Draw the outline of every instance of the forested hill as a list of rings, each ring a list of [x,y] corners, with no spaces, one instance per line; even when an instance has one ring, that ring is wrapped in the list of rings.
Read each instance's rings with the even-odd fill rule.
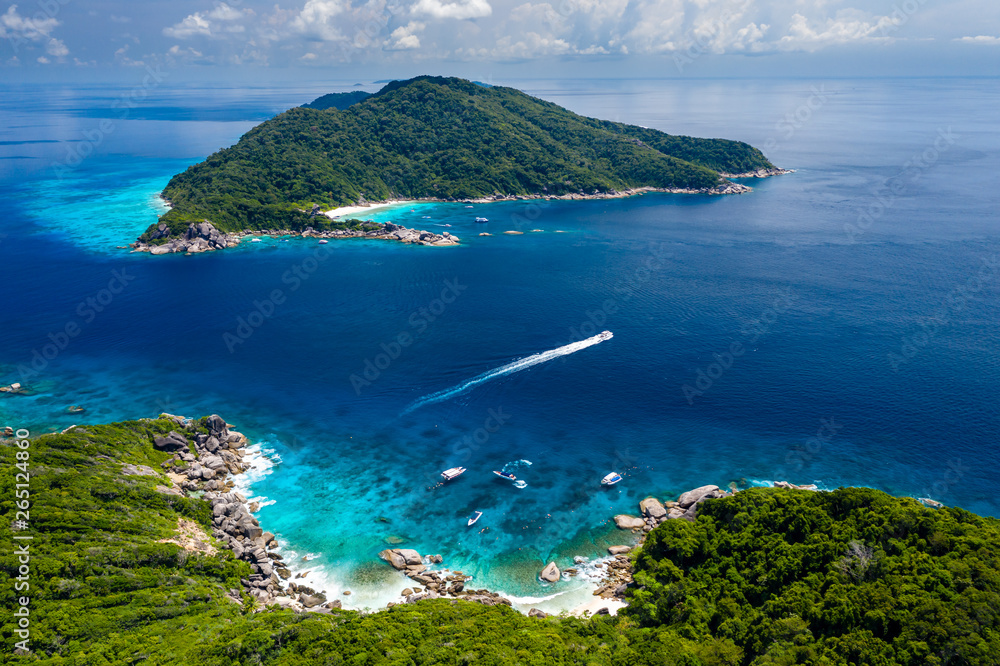
[[[174,208],[160,220],[180,231],[191,221],[209,220],[223,231],[275,228],[300,229],[310,224],[309,213],[315,204],[325,209],[356,202],[403,198],[471,198],[496,195],[527,195],[608,192],[646,186],[660,188],[713,188],[723,182],[718,172],[737,173],[774,167],[757,148],[735,141],[671,136],[659,131],[583,117],[558,106],[507,87],[487,87],[459,78],[422,77],[389,83],[382,90],[342,109],[294,108],[252,129],[236,143],[172,178],[163,192]],[[326,105],[322,97],[312,104]]]
[[[372,95],[364,91],[351,91],[353,92],[332,93],[324,95],[309,103],[302,105],[302,108],[307,108],[319,110],[334,109],[342,110]]]

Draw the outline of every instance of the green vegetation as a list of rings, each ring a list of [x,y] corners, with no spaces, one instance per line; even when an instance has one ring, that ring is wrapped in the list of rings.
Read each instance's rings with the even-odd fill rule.
[[[510,88],[484,86],[456,78],[420,77],[407,81],[396,81],[344,109],[294,108],[250,130],[236,145],[222,150],[174,177],[163,192],[174,208],[160,219],[174,230],[184,229],[189,222],[208,219],[223,231],[273,228],[299,230],[316,223],[309,213],[314,205],[330,208],[360,201],[399,198],[463,199],[501,194],[524,195],[608,192],[646,186],[664,188],[712,188],[724,182],[717,172],[740,172],[773,166],[760,151],[742,142],[671,136],[655,130],[587,118]]]
[[[156,491],[164,478],[122,475],[123,462],[158,468],[167,455],[153,450],[152,439],[177,427],[164,419],[75,428],[67,434],[43,436],[31,442],[30,591],[21,593],[4,586],[0,662],[62,665],[203,664],[207,666],[351,664],[593,664],[679,666],[803,664],[858,665],[997,664],[1000,642],[1000,521],[950,508],[935,510],[870,489],[852,488],[826,493],[758,488],[701,504],[697,522],[669,521],[652,532],[636,559],[631,605],[617,617],[531,619],[510,609],[441,598],[371,614],[335,610],[326,616],[269,609],[254,613],[223,597],[250,569],[224,552],[210,557],[156,541],[171,536],[181,516],[209,529],[208,503]],[[0,536],[11,545],[17,448],[6,438],[0,446],[4,470],[0,480]],[[32,654],[13,655],[15,598],[30,595]],[[10,581],[17,576],[17,559],[8,547],[0,557],[0,567]]]
[[[914,500],[895,498],[871,489],[851,488],[828,493],[756,489],[702,505],[696,522],[669,521],[650,534],[637,560],[635,580],[642,588],[636,591],[628,613],[646,627],[671,627],[686,638],[711,638],[741,649],[745,663],[764,664],[996,664],[1000,654],[1000,521],[978,517],[959,508],[927,509]]]
[[[324,95],[309,103],[302,105],[302,108],[307,108],[319,110],[334,109],[343,110],[356,103],[363,100],[372,94],[364,91],[351,91],[353,92],[333,93]]]

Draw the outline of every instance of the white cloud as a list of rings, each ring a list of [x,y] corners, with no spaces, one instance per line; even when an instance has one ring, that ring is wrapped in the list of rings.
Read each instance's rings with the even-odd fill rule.
[[[451,1],[435,0],[420,0],[412,9],[414,14],[425,14],[435,18],[467,19],[488,17],[492,14],[492,7],[487,0],[455,0]]]
[[[1000,44],[1000,37],[988,35],[979,35],[975,36],[965,36],[954,40],[965,43],[981,44],[996,45]]]
[[[37,41],[43,38],[48,38],[52,30],[61,23],[53,17],[37,18],[23,17],[17,12],[18,5],[12,4],[0,18],[0,38],[10,38],[19,37],[26,40]]]
[[[800,13],[795,13],[791,18],[787,33],[776,42],[779,49],[814,51],[825,47],[855,42],[884,40],[888,39],[887,34],[895,28],[896,22],[888,16],[871,16],[858,10],[839,10],[836,17],[811,22]]]
[[[63,58],[69,54],[69,50],[62,40],[51,36],[52,31],[61,24],[55,17],[41,15],[41,11],[34,17],[21,16],[17,9],[18,5],[14,4],[8,7],[7,11],[0,16],[0,38],[7,39],[13,43],[15,51],[22,45],[44,43],[46,54],[55,58]],[[37,61],[43,64],[47,64],[51,61],[45,56],[40,56]]]
[[[163,35],[177,39],[189,39],[196,36],[213,37],[236,33],[241,33],[245,31],[245,26],[240,21],[253,15],[253,11],[248,9],[242,12],[223,2],[219,4],[212,10],[208,12],[197,12],[184,18],[181,22],[163,29]]]
[[[69,54],[69,50],[61,40],[53,38],[50,38],[46,46],[46,50],[47,54],[56,57],[63,57]]]
[[[188,16],[182,21],[170,27],[164,29],[163,33],[167,36],[179,39],[187,39],[196,35],[211,36],[211,23],[201,14],[197,13]]]
[[[306,4],[296,17],[291,21],[291,27],[299,33],[317,38],[324,41],[337,41],[345,39],[345,35],[332,19],[342,16],[350,10],[350,0],[307,0]]]
[[[386,48],[389,50],[407,50],[420,48],[421,44],[419,38],[415,33],[423,31],[426,27],[425,23],[414,21],[410,21],[407,25],[397,28],[390,34]]]

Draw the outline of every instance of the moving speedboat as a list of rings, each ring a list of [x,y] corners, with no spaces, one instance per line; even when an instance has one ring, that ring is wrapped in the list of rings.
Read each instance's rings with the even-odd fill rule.
[[[616,472],[613,472],[606,475],[601,481],[602,485],[613,485],[623,480],[622,476]]]
[[[476,217],[475,220],[476,223],[485,223],[489,221],[488,218],[482,217]]]
[[[502,478],[512,481],[516,481],[516,476],[511,473],[502,471],[498,471],[494,470],[493,473]]]
[[[613,333],[608,330],[606,330],[598,334],[599,339],[603,341],[611,339],[613,337]]]
[[[462,467],[456,467],[454,468],[450,468],[442,472],[441,475],[445,480],[452,480],[466,471],[466,468]]]
[[[482,515],[483,511],[474,511],[468,520],[468,526],[475,524]]]

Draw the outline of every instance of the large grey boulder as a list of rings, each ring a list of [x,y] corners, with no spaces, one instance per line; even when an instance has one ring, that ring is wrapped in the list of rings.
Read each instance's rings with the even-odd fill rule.
[[[397,549],[387,549],[379,552],[379,557],[388,563],[394,568],[398,570],[406,569],[406,559],[401,555]]]
[[[616,524],[619,529],[633,529],[642,528],[645,524],[645,520],[642,518],[622,514],[614,516],[614,519]]]
[[[540,573],[540,579],[550,582],[555,582],[559,581],[561,575],[560,571],[554,562],[550,562]]]
[[[613,555],[626,554],[632,550],[631,546],[619,545],[617,546],[612,546],[608,548],[609,554]]]
[[[228,440],[228,433],[226,430],[226,421],[219,416],[214,414],[206,418],[205,424],[208,429],[211,436],[221,439],[225,432],[225,436]]]
[[[660,501],[654,497],[648,497],[639,503],[640,511],[644,516],[656,519],[664,518],[667,514],[666,509]]]
[[[691,490],[682,494],[678,500],[678,504],[681,508],[686,509],[698,502],[707,496],[720,490],[718,486],[714,485],[707,485]]]
[[[188,449],[188,440],[181,434],[175,431],[170,431],[165,437],[154,437],[154,446],[158,449],[170,452]]]
[[[407,565],[418,565],[422,564],[422,557],[418,552],[412,549],[397,549],[397,552],[404,558]]]

